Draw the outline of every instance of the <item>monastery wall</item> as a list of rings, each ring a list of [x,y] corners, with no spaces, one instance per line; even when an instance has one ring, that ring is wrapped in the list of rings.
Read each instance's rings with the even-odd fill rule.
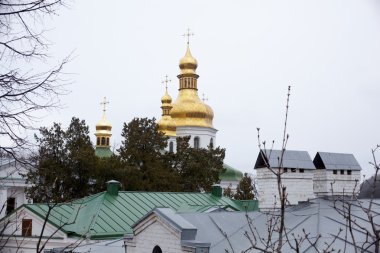
[[[299,169],[294,169],[293,173],[289,168],[287,172],[282,174],[282,183],[286,186],[287,198],[290,205],[297,205],[299,201],[306,201],[315,197],[313,190],[313,170],[305,170],[301,173]],[[267,168],[259,168],[255,170],[257,171],[259,201],[259,205],[260,209],[264,209],[276,207],[280,207],[279,193],[278,195],[277,179],[275,175]]]
[[[351,171],[351,175],[348,174],[347,170],[343,170],[343,174],[341,174],[341,170],[337,170],[335,175],[333,170],[317,169],[314,174],[313,187],[316,196],[331,196],[332,194],[337,195],[352,195],[354,191],[356,195],[360,189],[360,178],[361,174],[360,171]]]

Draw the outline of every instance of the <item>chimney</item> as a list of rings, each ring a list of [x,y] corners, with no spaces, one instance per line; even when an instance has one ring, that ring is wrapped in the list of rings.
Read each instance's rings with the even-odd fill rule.
[[[222,188],[219,184],[215,184],[213,185],[212,186],[211,195],[217,197],[222,197]]]
[[[115,180],[111,180],[107,182],[107,193],[113,196],[118,196],[118,191],[120,186],[120,182],[119,182]]]

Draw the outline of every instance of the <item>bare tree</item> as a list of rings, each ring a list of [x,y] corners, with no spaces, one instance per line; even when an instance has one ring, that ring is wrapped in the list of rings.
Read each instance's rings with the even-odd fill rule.
[[[55,107],[59,105],[59,96],[65,93],[63,86],[65,82],[61,76],[63,67],[69,59],[65,59],[53,67],[48,68],[48,70],[38,72],[33,69],[40,68],[48,56],[49,43],[44,36],[46,29],[43,24],[47,17],[57,14],[58,9],[64,4],[63,0],[0,0],[0,152],[7,154],[18,160],[23,152],[30,147],[27,135],[27,130],[34,129],[34,125],[38,118],[38,112]]]

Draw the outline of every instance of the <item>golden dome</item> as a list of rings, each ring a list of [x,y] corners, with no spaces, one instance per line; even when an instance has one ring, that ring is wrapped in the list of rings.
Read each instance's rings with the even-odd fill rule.
[[[180,61],[179,66],[181,70],[181,74],[195,74],[195,71],[198,65],[197,61],[191,54],[189,45],[187,45],[187,50],[185,55]]]
[[[171,104],[172,100],[171,96],[168,94],[167,89],[164,95],[161,99],[162,104],[166,103]]]
[[[212,123],[214,115],[213,111],[210,106],[202,102],[199,98],[196,90],[190,89],[185,89],[180,91],[179,95],[176,101],[173,105],[170,115],[174,120],[177,126],[189,126],[208,127],[213,128],[213,123]]]
[[[106,135],[111,136],[112,134],[111,135],[112,126],[110,122],[106,119],[105,113],[103,113],[103,115],[101,119],[96,125],[96,130],[95,134],[96,136],[101,135]]]
[[[163,117],[159,120],[158,125],[158,130],[164,133],[165,135],[170,136],[176,136],[176,126],[175,122],[171,117],[170,115],[163,115]]]
[[[180,61],[179,65],[181,72],[178,76],[180,85],[179,94],[170,112],[171,116],[175,122],[177,127],[182,126],[189,126],[208,127],[213,128],[213,123],[212,123],[214,115],[213,111],[210,106],[201,101],[198,95],[197,90],[197,82],[198,76],[195,71],[197,67],[197,63],[196,59],[192,56],[190,50],[189,45],[187,45],[187,50],[185,55]]]
[[[159,120],[158,125],[158,130],[164,133],[165,135],[170,136],[176,136],[176,126],[175,121],[171,118],[170,113],[171,108],[172,110],[172,106],[171,104],[172,100],[171,96],[167,93],[167,87],[164,95],[161,99],[162,104],[161,109],[162,107],[162,118]]]

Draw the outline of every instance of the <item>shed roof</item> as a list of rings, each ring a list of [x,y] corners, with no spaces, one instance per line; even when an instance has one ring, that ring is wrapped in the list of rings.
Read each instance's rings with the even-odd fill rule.
[[[353,154],[338,153],[324,152],[317,152],[317,153],[313,161],[314,164],[317,169],[338,170],[338,169],[345,170],[357,170],[357,171],[361,170],[361,167],[355,158]]]
[[[210,253],[217,253],[224,252],[232,247],[234,252],[241,252],[253,246],[246,236],[246,232],[253,241],[252,230],[257,232],[256,237],[259,236],[264,240],[257,240],[257,246],[262,248],[268,235],[268,215],[261,212],[224,212],[220,213],[193,213],[175,214],[182,217],[196,228],[195,242],[210,243]],[[295,206],[286,208],[285,215],[285,225],[288,231],[297,238],[298,235],[304,238],[306,232],[312,243],[319,236],[321,237],[318,239],[321,250],[325,248],[323,245],[333,242],[334,249],[340,250],[346,249],[346,252],[354,252],[351,236],[347,237],[345,233],[339,233],[340,229],[346,230],[346,221],[342,214],[339,214],[335,207],[341,210],[342,206],[342,202],[335,199],[325,199],[319,198]],[[359,246],[367,241],[366,234],[357,227],[359,226],[370,230],[372,224],[367,220],[367,215],[364,211],[370,200],[350,201],[352,215],[357,218],[353,235],[356,241]],[[300,245],[300,252],[315,252],[315,248],[306,240]],[[374,214],[379,215],[380,211],[380,200],[377,199],[372,201],[372,210]],[[293,251],[290,247],[289,242],[285,239],[282,251],[287,252]],[[272,244],[278,243],[278,233],[274,232],[270,238]],[[375,246],[373,245],[362,252],[373,252]],[[375,221],[375,226],[380,226],[380,219],[377,215]],[[274,218],[279,213],[273,212]]]
[[[225,209],[240,210],[244,210],[242,205],[226,197],[217,197],[207,193],[186,193],[164,192],[133,192],[121,191],[116,195],[112,195],[107,192],[103,192],[68,203],[58,204],[52,211],[48,218],[49,223],[57,227],[63,226],[61,230],[70,236],[81,236],[85,235],[89,238],[94,239],[98,239],[117,238],[132,232],[131,226],[150,211],[156,207],[168,207],[180,212],[205,212],[214,207],[219,207]],[[47,204],[25,204],[24,206],[42,218],[46,216],[48,209]]]
[[[254,169],[267,167],[267,164],[269,164],[271,168],[277,168],[281,167],[286,168],[294,168],[311,169],[315,169],[315,167],[308,152],[306,151],[285,150],[282,163],[282,166],[280,166],[280,162],[279,160],[281,156],[282,152],[281,150],[269,150],[265,149],[261,150],[256,161]]]

